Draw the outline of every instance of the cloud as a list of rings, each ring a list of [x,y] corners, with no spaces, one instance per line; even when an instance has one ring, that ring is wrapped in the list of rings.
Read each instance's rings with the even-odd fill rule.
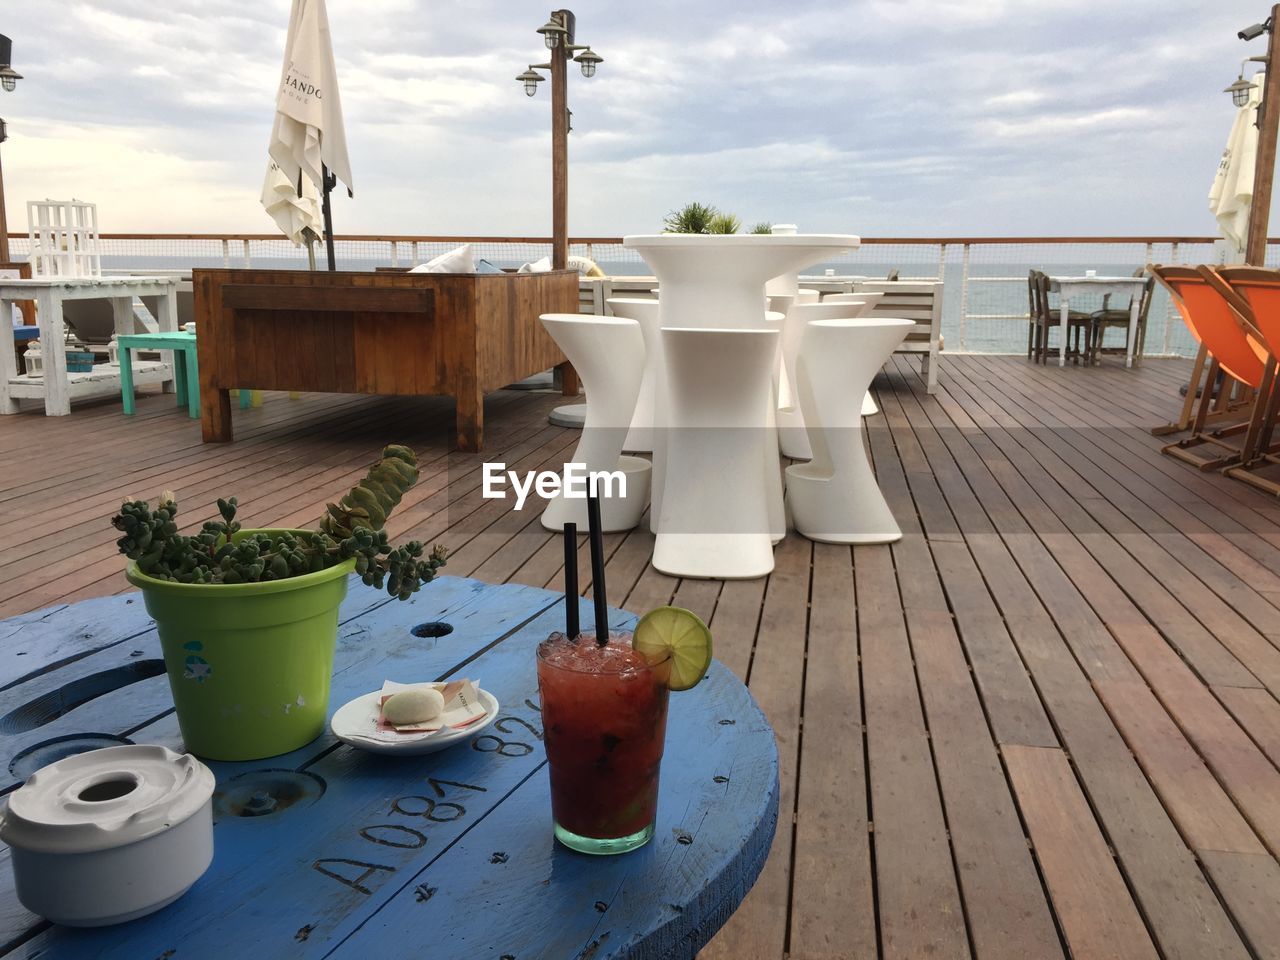
[[[696,197],[737,212],[746,222],[765,219],[867,234],[1211,232],[1204,197],[1233,115],[1221,92],[1243,57],[1263,48],[1236,40],[1239,16],[1207,5],[1167,18],[1158,0],[792,0],[706,0],[702,2],[577,0],[578,33],[606,59],[594,80],[570,79],[571,230],[598,235],[653,230],[666,211]],[[5,30],[14,40],[15,67],[26,77],[14,94],[0,96],[12,139],[3,145],[10,223],[20,230],[27,198],[75,196],[99,202],[104,230],[269,231],[258,200],[290,0],[204,0],[196,7],[157,5],[151,0],[30,0],[6,10]],[[550,230],[548,90],[529,100],[512,78],[547,54],[534,30],[545,15],[498,0],[328,0],[357,196],[335,203],[339,232],[539,234]]]

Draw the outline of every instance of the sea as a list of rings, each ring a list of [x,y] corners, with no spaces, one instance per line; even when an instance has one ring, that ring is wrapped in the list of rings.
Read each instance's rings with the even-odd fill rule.
[[[953,257],[941,264],[935,247],[902,245],[893,249],[903,254],[902,259],[862,257],[816,264],[801,273],[813,279],[883,279],[896,269],[901,280],[944,280],[942,331],[945,351],[999,354],[1026,354],[1029,331],[1027,273],[1033,267],[1054,276],[1083,276],[1090,269],[1100,276],[1131,276],[1142,267],[1141,261],[1115,259],[1116,251],[1103,245],[1092,245],[1082,251],[1093,258],[1058,262],[1032,259],[1030,249],[1025,260],[1013,255],[989,262],[970,262],[967,268]],[[1149,311],[1145,347],[1146,355],[1194,356],[1197,346],[1162,288],[1157,285]],[[226,265],[222,256],[167,256],[103,255],[103,270],[142,270],[173,271]],[[601,258],[596,264],[611,276],[642,276],[651,273],[642,260]],[[252,266],[279,269],[308,269],[304,252],[290,250],[291,256],[253,256]],[[350,257],[338,255],[339,270],[369,270],[390,265],[388,258]],[[1072,309],[1103,309],[1102,297],[1072,302]],[[517,268],[524,262],[491,255],[485,259],[501,268]],[[1108,330],[1106,347],[1123,346],[1124,330]],[[243,259],[232,253],[230,266],[243,266]],[[1127,296],[1123,303],[1106,303],[1111,308],[1128,308]],[[1140,252],[1140,245],[1126,244],[1127,248]],[[439,252],[433,243],[430,255]],[[401,255],[401,266],[410,263]]]

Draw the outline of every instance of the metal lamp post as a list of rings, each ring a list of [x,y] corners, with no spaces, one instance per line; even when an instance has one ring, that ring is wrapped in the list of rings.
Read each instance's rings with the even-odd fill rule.
[[[16,86],[16,82],[23,77],[13,70],[11,64],[12,42],[7,36],[0,35],[0,88],[7,92],[12,92]],[[0,263],[10,263],[10,254],[3,182],[3,169],[0,165]],[[0,145],[7,139],[7,128],[4,121],[0,118]]]
[[[564,269],[567,264],[568,249],[567,208],[567,136],[570,129],[570,114],[567,107],[567,62],[571,58],[580,65],[583,76],[587,78],[594,76],[597,65],[604,60],[587,46],[575,44],[575,15],[569,10],[559,10],[552,13],[548,22],[538,29],[549,52],[549,62],[532,65],[515,79],[523,84],[526,94],[532,98],[537,92],[537,85],[546,78],[537,72],[539,68],[549,70],[551,79],[552,131],[553,238],[552,269]]]

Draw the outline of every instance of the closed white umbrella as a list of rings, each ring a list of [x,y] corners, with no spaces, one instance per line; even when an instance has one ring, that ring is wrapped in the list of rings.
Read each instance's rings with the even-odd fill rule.
[[[1260,72],[1254,77],[1247,104],[1239,108],[1209,194],[1209,207],[1217,220],[1223,236],[1243,254],[1247,246],[1248,222],[1253,193],[1255,165],[1258,145],[1258,129],[1255,122],[1264,82],[1264,75]]]
[[[351,192],[352,182],[329,26],[324,0],[293,0],[269,153],[289,182],[296,184],[300,173],[322,193],[330,269],[334,269],[328,173],[332,172]]]
[[[299,180],[291,181],[276,161],[270,160],[268,166],[262,190],[261,202],[282,233],[296,244],[308,244],[323,235],[323,228],[319,197],[315,185],[305,176],[301,178],[302,196],[298,193]],[[309,238],[306,234],[307,230],[312,234]]]

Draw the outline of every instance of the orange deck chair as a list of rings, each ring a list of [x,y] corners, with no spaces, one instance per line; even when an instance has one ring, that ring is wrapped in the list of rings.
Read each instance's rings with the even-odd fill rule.
[[[1152,273],[1168,292],[1191,333],[1207,350],[1211,361],[1189,436],[1163,447],[1162,451],[1207,471],[1238,465],[1252,450],[1260,430],[1262,415],[1274,376],[1275,361],[1262,333],[1240,309],[1240,298],[1208,268],[1153,266]],[[1206,430],[1219,368],[1229,377],[1255,391],[1253,403],[1241,422]],[[1200,444],[1210,444],[1222,451],[1218,456],[1202,457],[1191,451]],[[1244,433],[1244,444],[1234,443],[1227,438]],[[1223,395],[1232,388],[1225,380],[1217,389]]]
[[[1238,306],[1238,310],[1261,332],[1267,343],[1280,346],[1280,271],[1256,267],[1218,267],[1212,271],[1237,296],[1243,299],[1245,306]],[[1273,435],[1280,406],[1280,378],[1272,384],[1271,395],[1262,406],[1259,432],[1253,448],[1238,466],[1229,468],[1226,473],[1274,494],[1280,494],[1280,483],[1251,474],[1250,470],[1269,464],[1280,463],[1280,457],[1273,445]]]

